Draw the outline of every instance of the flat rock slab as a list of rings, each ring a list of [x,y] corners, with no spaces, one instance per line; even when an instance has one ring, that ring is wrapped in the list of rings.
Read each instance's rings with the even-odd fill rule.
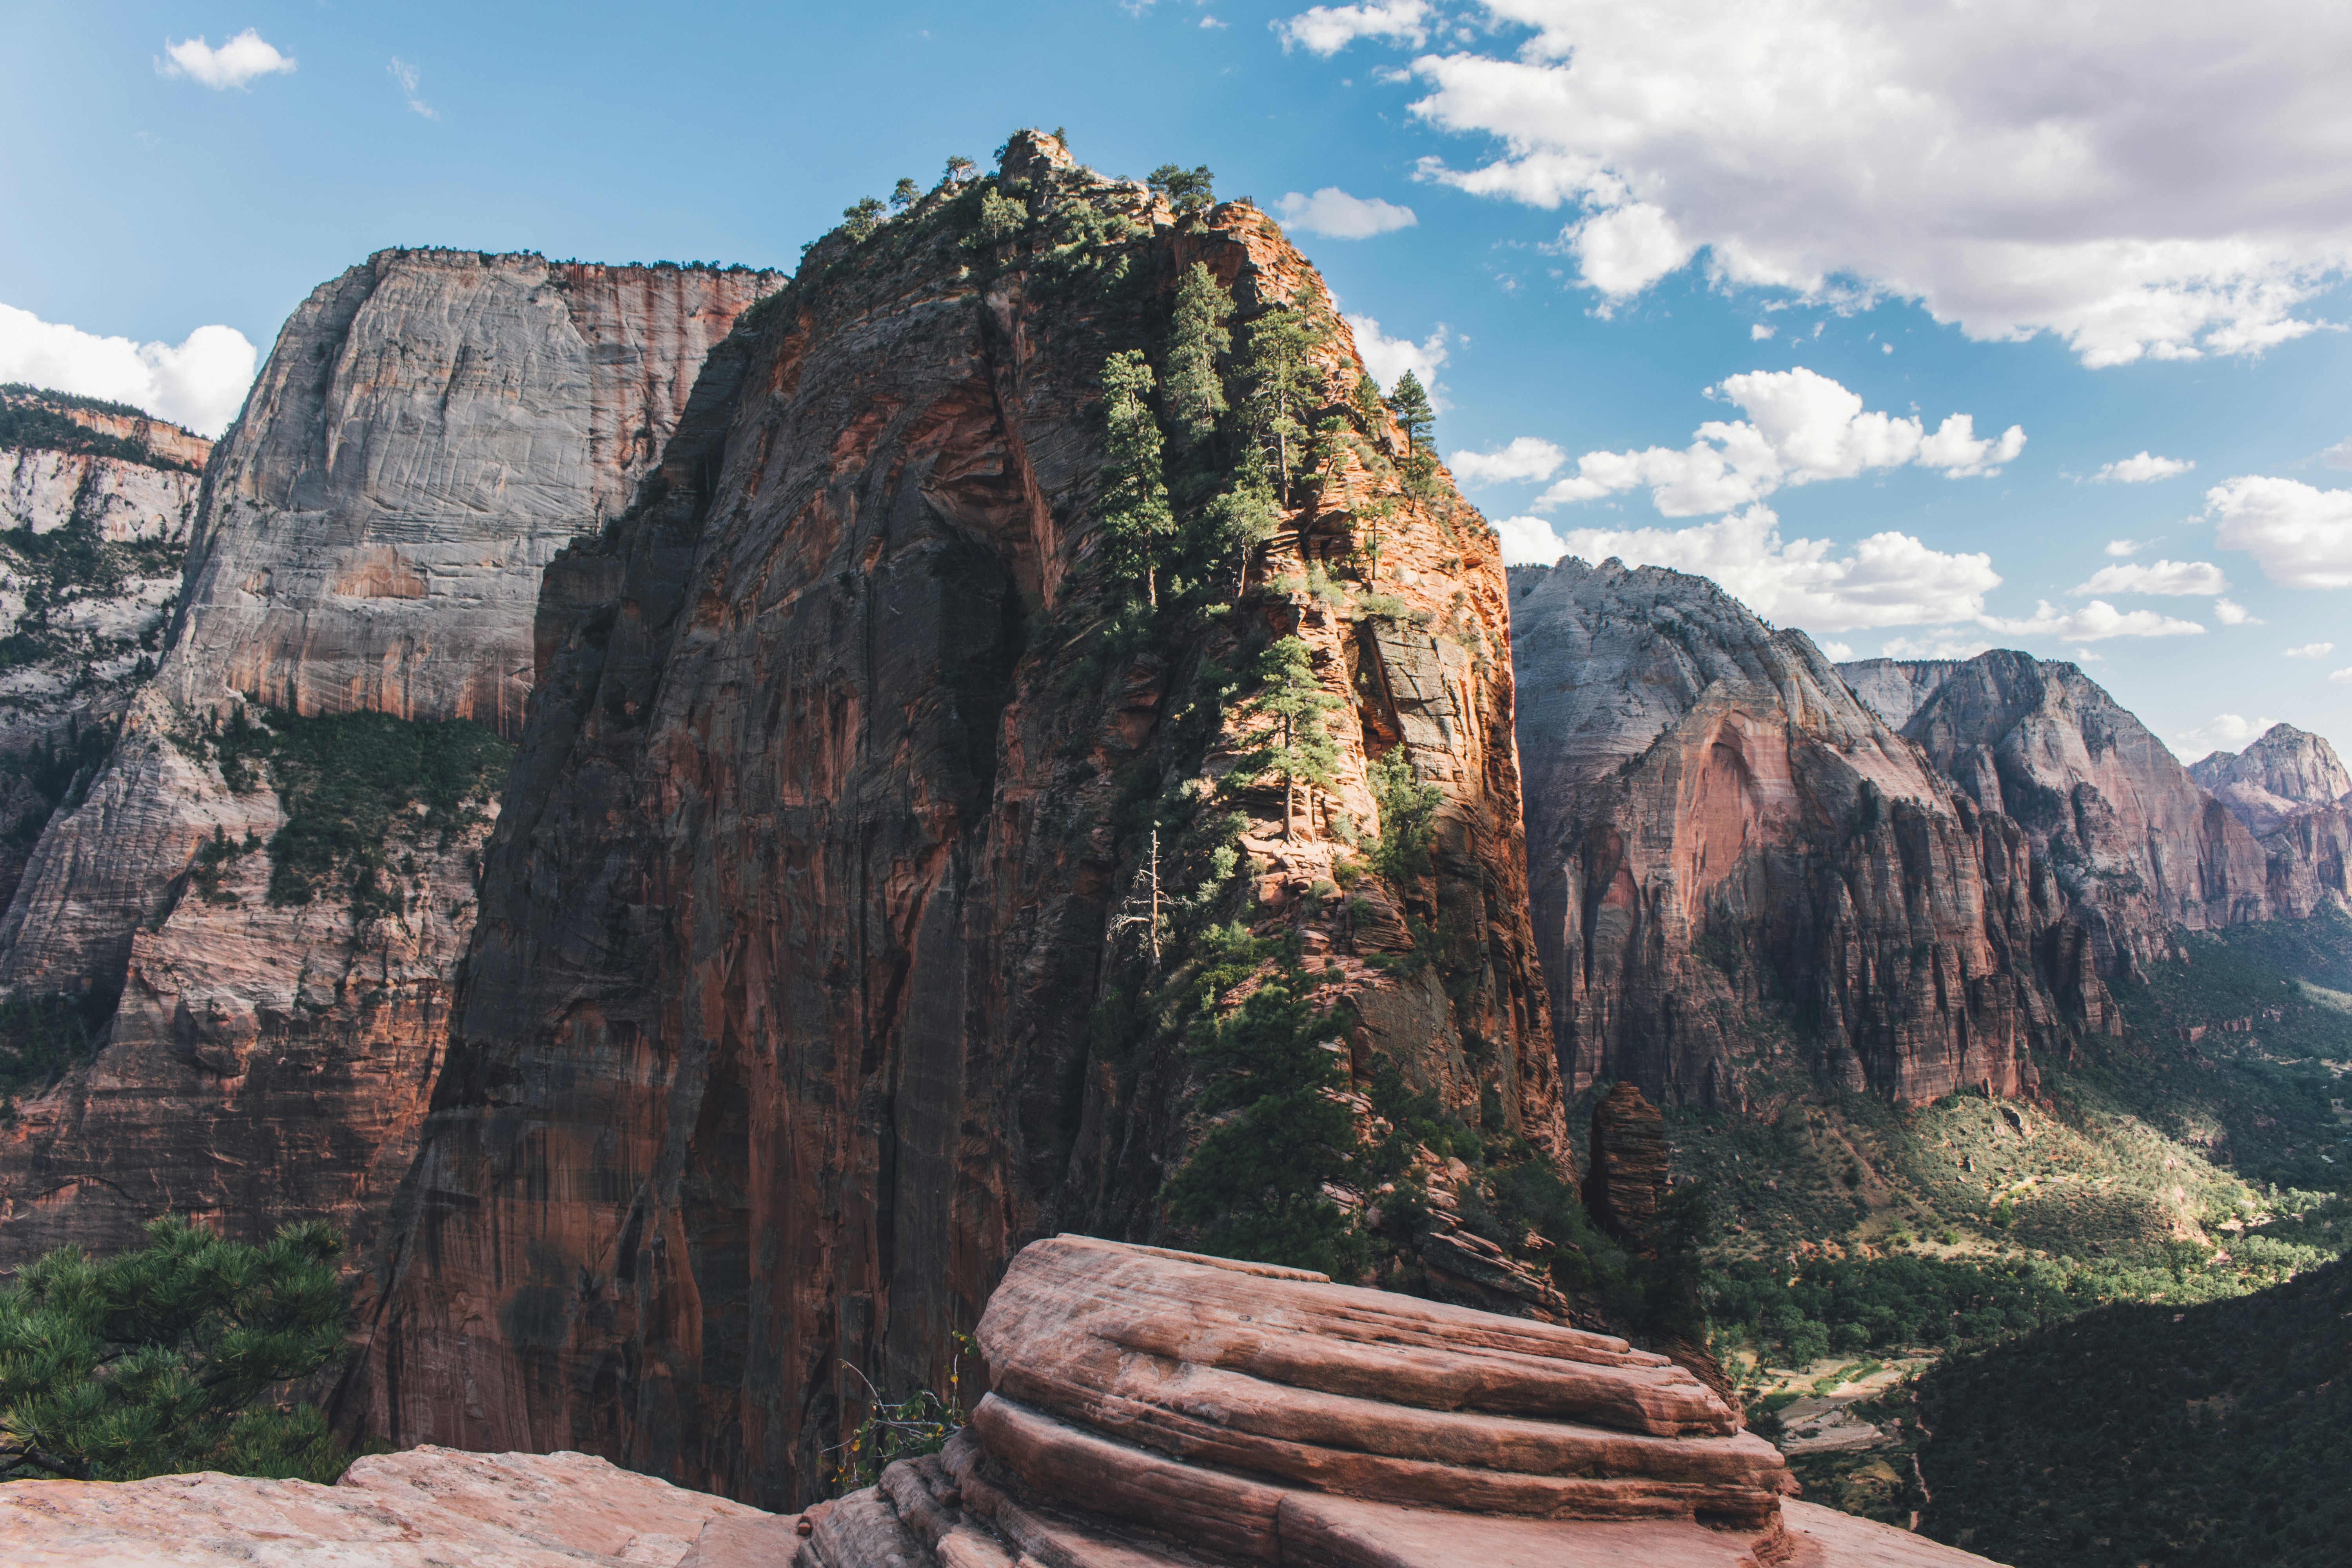
[[[789,1561],[792,1521],[721,1498],[687,1490],[579,1453],[480,1455],[431,1447],[361,1458],[334,1487],[202,1473],[131,1482],[21,1481],[0,1485],[0,1563],[14,1568],[582,1568],[582,1564],[678,1568],[692,1554],[712,1568],[761,1561],[747,1553],[746,1526],[781,1527],[770,1563]],[[697,1548],[714,1523],[708,1552]]]

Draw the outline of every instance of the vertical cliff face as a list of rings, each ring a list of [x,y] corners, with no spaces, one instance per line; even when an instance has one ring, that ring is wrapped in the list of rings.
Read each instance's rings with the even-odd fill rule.
[[[2157,738],[2072,664],[2044,663],[2017,652],[1991,652],[1968,661],[1937,685],[1903,727],[1936,767],[1987,811],[2002,813],[2019,825],[2063,887],[2072,916],[2088,933],[2097,967],[2108,973],[2171,949],[2168,933],[2174,925],[2203,930],[2267,917],[2267,859],[2245,825],[2200,787]]]
[[[1704,578],[1573,561],[1511,569],[1519,744],[1526,763],[1531,905],[1570,1089],[1578,1092],[1603,1077],[1630,1080],[1669,1103],[1744,1104],[1772,1068],[1804,1066],[1902,1100],[1931,1100],[1966,1084],[2012,1093],[2032,1076],[2028,1047],[2051,1040],[2060,1020],[2034,973],[2037,935],[2055,917],[2053,888],[2007,826],[1955,803],[1916,750],[1859,700],[1801,632],[1773,632]]]
[[[2352,777],[2326,739],[2286,723],[2276,724],[2240,753],[2214,751],[2188,768],[2189,776],[2230,808],[2258,837],[2271,833],[2293,814],[2309,806],[2336,806],[2352,796]]]
[[[597,1451],[689,1483],[777,1503],[824,1487],[860,1367],[886,1389],[938,1373],[1014,1248],[1060,1228],[1172,1241],[1159,1194],[1197,1131],[1192,1062],[1147,1002],[1244,930],[1297,943],[1321,999],[1346,1009],[1348,1058],[1367,1072],[1384,1058],[1451,1105],[1563,1149],[1549,1030],[1527,931],[1503,576],[1494,539],[1436,470],[1410,494],[1376,452],[1402,444],[1384,415],[1364,424],[1359,362],[1308,265],[1246,204],[1180,219],[1141,186],[1074,168],[1053,140],[1022,135],[1000,176],[940,191],[861,240],[835,234],[714,361],[642,507],[552,565],[541,598],[544,675],[487,861],[485,904],[425,1139],[401,1202],[363,1386],[346,1400],[397,1441]],[[1158,342],[1181,269],[1202,261],[1232,295],[1239,334],[1285,300],[1318,318],[1306,421],[1348,417],[1242,585],[1223,565],[1154,623],[1112,582],[1099,402],[1108,355]],[[1237,788],[1254,649],[1286,634],[1307,645],[1313,687],[1334,704],[1332,765],[1286,834],[1280,790]],[[1369,764],[1401,754],[1436,800],[1427,872],[1337,892],[1334,871],[1382,826]],[[1155,890],[1169,915],[1160,958],[1148,946]]]
[[[434,773],[464,742],[432,730],[333,729],[333,715],[380,713],[419,724],[469,719],[510,737],[520,729],[540,573],[564,543],[614,516],[677,422],[705,355],[776,278],[745,271],[551,265],[533,256],[385,251],[319,289],[287,322],[238,421],[210,458],[175,626],[157,674],[131,700],[110,759],[78,805],[47,824],[0,930],[0,984],[30,998],[121,990],[104,1050],[36,1100],[0,1138],[0,1263],[69,1240],[113,1247],[164,1209],[210,1216],[239,1234],[300,1217],[334,1217],[365,1241],[407,1163],[446,1031],[448,982],[473,923],[475,871],[494,809],[495,777]],[[285,868],[346,820],[368,849],[329,853],[306,885]],[[306,716],[268,731],[269,708]]]

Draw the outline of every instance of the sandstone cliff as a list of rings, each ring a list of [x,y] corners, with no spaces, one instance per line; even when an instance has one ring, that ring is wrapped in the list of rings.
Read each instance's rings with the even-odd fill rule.
[[[1295,944],[1360,1073],[1388,1061],[1455,1112],[1563,1152],[1556,1069],[1527,926],[1503,573],[1491,532],[1361,395],[1360,363],[1309,266],[1245,203],[1181,218],[1142,186],[1076,169],[1053,140],[1023,135],[996,176],[943,188],[865,237],[837,231],[713,361],[641,507],[551,566],[541,599],[541,680],[485,868],[485,900],[425,1139],[402,1198],[365,1378],[345,1399],[372,1429],[472,1447],[575,1447],[766,1504],[814,1494],[866,1394],[853,1365],[894,1392],[936,1376],[1020,1243],[1065,1226],[1150,1239],[1169,1232],[1159,1194],[1201,1129],[1182,1024],[1245,974],[1207,979],[1244,941]],[[1240,584],[1225,553],[1168,565],[1158,618],[1111,583],[1099,403],[1108,356],[1160,341],[1180,274],[1196,260],[1229,293],[1242,342],[1277,310],[1307,330],[1303,422],[1327,437]],[[1306,645],[1307,688],[1333,709],[1330,761],[1297,820],[1277,787],[1239,787],[1242,757],[1271,735],[1249,673],[1257,648],[1287,635]],[[1434,808],[1425,867],[1360,875],[1382,826],[1369,766],[1402,758]],[[1172,486],[1242,461],[1231,421]]]
[[[2062,1018],[2036,973],[2038,943],[2061,913],[2051,876],[2006,823],[1956,799],[1915,748],[1860,700],[1801,632],[1774,632],[1704,578],[1568,559],[1553,566],[1511,569],[1533,923],[1552,995],[1563,1073],[1575,1092],[1603,1078],[1628,1079],[1667,1103],[1746,1104],[1762,1074],[1799,1067],[1902,1100],[1928,1100],[1967,1085],[2011,1094],[2034,1078],[2028,1050],[2054,1042]]]
[[[2216,750],[2189,767],[2189,775],[2226,805],[2257,837],[2271,833],[2294,813],[2311,806],[2333,806],[2352,798],[2352,777],[2325,738],[2281,722],[2236,754]]]
[[[98,1058],[32,1100],[0,1137],[0,1265],[68,1240],[111,1248],[165,1210],[205,1216],[243,1236],[301,1216],[337,1219],[362,1247],[408,1161],[442,1047],[451,973],[473,924],[475,871],[495,804],[503,742],[436,726],[468,719],[507,736],[520,731],[540,573],[564,544],[614,517],[676,424],[706,353],[777,279],[747,271],[550,264],[538,257],[387,250],[318,289],[287,322],[240,418],[209,458],[176,616],[156,674],[132,698],[107,765],[45,829],[0,929],[0,983],[19,998],[121,995]],[[391,715],[392,730],[334,722],[351,713]]]
[[[2244,823],[2205,792],[2154,735],[2073,664],[2039,661],[2023,653],[1997,650],[1954,666],[1895,666],[1877,660],[1842,668],[1882,704],[1906,675],[1912,690],[1925,689],[1902,730],[1980,808],[2012,819],[2059,880],[2071,918],[2084,930],[2096,969],[2110,974],[2172,951],[2172,928],[2208,929],[2268,917],[2268,858]]]

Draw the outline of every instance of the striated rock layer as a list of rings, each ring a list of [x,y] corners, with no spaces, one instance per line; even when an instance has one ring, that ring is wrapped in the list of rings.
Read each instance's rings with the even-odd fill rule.
[[[2043,662],[2015,651],[1994,651],[1958,664],[1896,665],[1873,660],[1839,668],[1882,704],[1904,683],[1920,696],[1902,731],[1982,810],[2012,819],[2059,881],[2070,917],[2087,933],[2092,959],[2100,973],[2118,973],[2172,950],[2172,928],[2210,929],[2269,917],[2267,858],[2244,823],[2200,787],[2158,740],[2074,664]]]
[[[1331,1284],[1318,1275],[1063,1236],[1021,1252],[978,1328],[994,1386],[943,1454],[891,1464],[878,1482],[816,1512],[794,1568],[919,1568],[1031,1561],[1107,1568],[1193,1563],[1314,1564],[1320,1568],[1448,1568],[1635,1562],[1669,1567],[1981,1563],[1880,1525],[1816,1533],[1781,1498],[1791,1487],[1779,1450],[1740,1429],[1733,1409],[1682,1368],[1607,1336]]]
[[[1960,797],[1882,717],[1862,702],[1801,632],[1771,630],[1708,581],[1674,572],[1570,560],[1511,571],[1519,744],[1526,766],[1531,914],[1552,997],[1563,1073],[1572,1092],[1602,1079],[1629,1079],[1662,1103],[1745,1104],[1755,1072],[1786,1058],[1900,1100],[1928,1100],[1967,1085],[2011,1094],[2034,1079],[2029,1050],[2054,1042],[2065,1021],[2039,973],[2038,950],[2063,912],[2051,875],[2011,825]]]
[[[0,1131],[0,1267],[68,1240],[111,1249],[164,1210],[205,1216],[243,1236],[296,1218],[334,1218],[364,1245],[407,1164],[446,1027],[448,985],[470,930],[484,821],[409,846],[394,911],[367,914],[339,896],[284,908],[268,898],[269,841],[288,818],[266,767],[233,788],[210,734],[250,702],[315,714],[373,710],[416,720],[470,719],[511,735],[521,728],[540,574],[559,549],[615,516],[677,420],[706,354],[776,279],[750,271],[551,264],[539,258],[432,250],[383,252],[318,289],[289,320],[237,422],[210,456],[175,625],[157,674],[131,701],[109,763],[42,835],[0,928],[0,984],[21,996],[121,991],[106,1047]],[[207,843],[226,865],[198,867]]]
[[[2344,805],[2352,795],[2352,777],[2326,738],[2280,722],[2237,754],[2216,750],[2188,768],[2189,776],[2221,800],[2258,837],[2269,834],[2295,813],[2309,807]]]
[[[1158,338],[1181,267],[1204,262],[1248,320],[1286,299],[1319,321],[1307,420],[1362,418],[1360,364],[1312,268],[1245,203],[1181,221],[1143,186],[1075,168],[1054,140],[1023,135],[997,177],[940,191],[863,240],[837,233],[712,363],[642,509],[551,566],[541,596],[542,680],[487,863],[485,903],[425,1138],[402,1200],[364,1373],[342,1408],[373,1430],[475,1447],[574,1447],[766,1504],[814,1495],[867,1393],[933,1384],[1021,1242],[1067,1226],[1153,1240],[1168,1233],[1159,1193],[1193,1138],[1192,1063],[1174,1037],[1118,1021],[1150,973],[1145,934],[1155,886],[1181,931],[1235,920],[1298,942],[1324,998],[1349,1009],[1346,1060],[1366,1072],[1383,1057],[1447,1103],[1564,1153],[1557,1075],[1527,926],[1502,566],[1494,537],[1437,473],[1414,495],[1372,457],[1403,446],[1387,417],[1333,445],[1321,482],[1300,485],[1244,590],[1147,645],[1117,641],[1098,515],[1101,370],[1112,351]],[[1335,715],[1332,766],[1286,833],[1280,788],[1219,789],[1254,738],[1225,694],[1256,641],[1297,634]],[[1381,830],[1369,763],[1402,756],[1436,800],[1427,871],[1335,897],[1334,862]],[[1192,826],[1152,838],[1139,819],[1153,800]]]

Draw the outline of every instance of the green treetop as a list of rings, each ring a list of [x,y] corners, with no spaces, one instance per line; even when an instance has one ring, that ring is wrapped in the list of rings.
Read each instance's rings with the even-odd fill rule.
[[[1166,399],[1169,414],[1184,445],[1196,445],[1208,438],[1227,405],[1217,361],[1231,351],[1231,334],[1223,324],[1233,309],[1230,297],[1203,263],[1195,262],[1185,271],[1178,290],[1166,357]]]
[[[856,204],[844,209],[845,226],[853,239],[862,241],[873,234],[886,210],[885,203],[870,195],[859,199]]]
[[[1409,368],[1399,378],[1387,400],[1388,405],[1405,433],[1409,454],[1425,450],[1426,439],[1433,426],[1434,413],[1425,390]]]
[[[263,1247],[232,1242],[177,1217],[151,1223],[146,1247],[100,1262],[68,1246],[27,1265],[0,1289],[0,1480],[34,1478],[120,1480],[207,1469],[331,1482],[348,1458],[314,1406],[282,1412],[269,1394],[276,1385],[311,1374],[343,1353],[347,1313],[333,1260],[342,1239],[323,1222],[285,1226]]]
[[[1181,216],[1204,211],[1213,204],[1213,175],[1208,166],[1199,165],[1188,171],[1170,163],[1155,169],[1146,181],[1150,188],[1167,197],[1175,212]]]
[[[1202,511],[1204,557],[1216,561],[1230,552],[1235,561],[1237,595],[1246,585],[1250,553],[1274,537],[1279,527],[1281,515],[1264,448],[1254,441],[1244,449],[1232,487],[1213,499]]]
[[[1141,582],[1147,603],[1156,607],[1156,564],[1163,542],[1177,530],[1162,468],[1162,435],[1150,403],[1155,377],[1141,351],[1130,350],[1113,354],[1104,366],[1102,376],[1106,432],[1100,519],[1115,574],[1127,582]]]
[[[1266,646],[1255,668],[1258,689],[1239,707],[1243,716],[1271,721],[1260,744],[1244,760],[1247,778],[1277,778],[1283,786],[1284,837],[1293,838],[1296,798],[1303,786],[1307,793],[1307,822],[1312,832],[1314,786],[1329,787],[1335,781],[1339,748],[1325,728],[1324,715],[1343,704],[1325,690],[1314,672],[1310,650],[1299,637],[1288,635]]]
[[[968,157],[960,154],[952,155],[946,161],[944,178],[948,184],[961,184],[971,177],[977,165]]]
[[[912,206],[919,200],[920,193],[914,179],[910,177],[901,177],[896,184],[889,204],[894,211],[904,211]]]
[[[1286,504],[1298,449],[1307,433],[1302,418],[1316,390],[1316,374],[1310,353],[1315,337],[1307,312],[1287,303],[1267,310],[1250,324],[1247,353],[1243,370],[1251,385],[1249,413],[1253,432],[1272,450],[1274,477],[1277,490]]]

